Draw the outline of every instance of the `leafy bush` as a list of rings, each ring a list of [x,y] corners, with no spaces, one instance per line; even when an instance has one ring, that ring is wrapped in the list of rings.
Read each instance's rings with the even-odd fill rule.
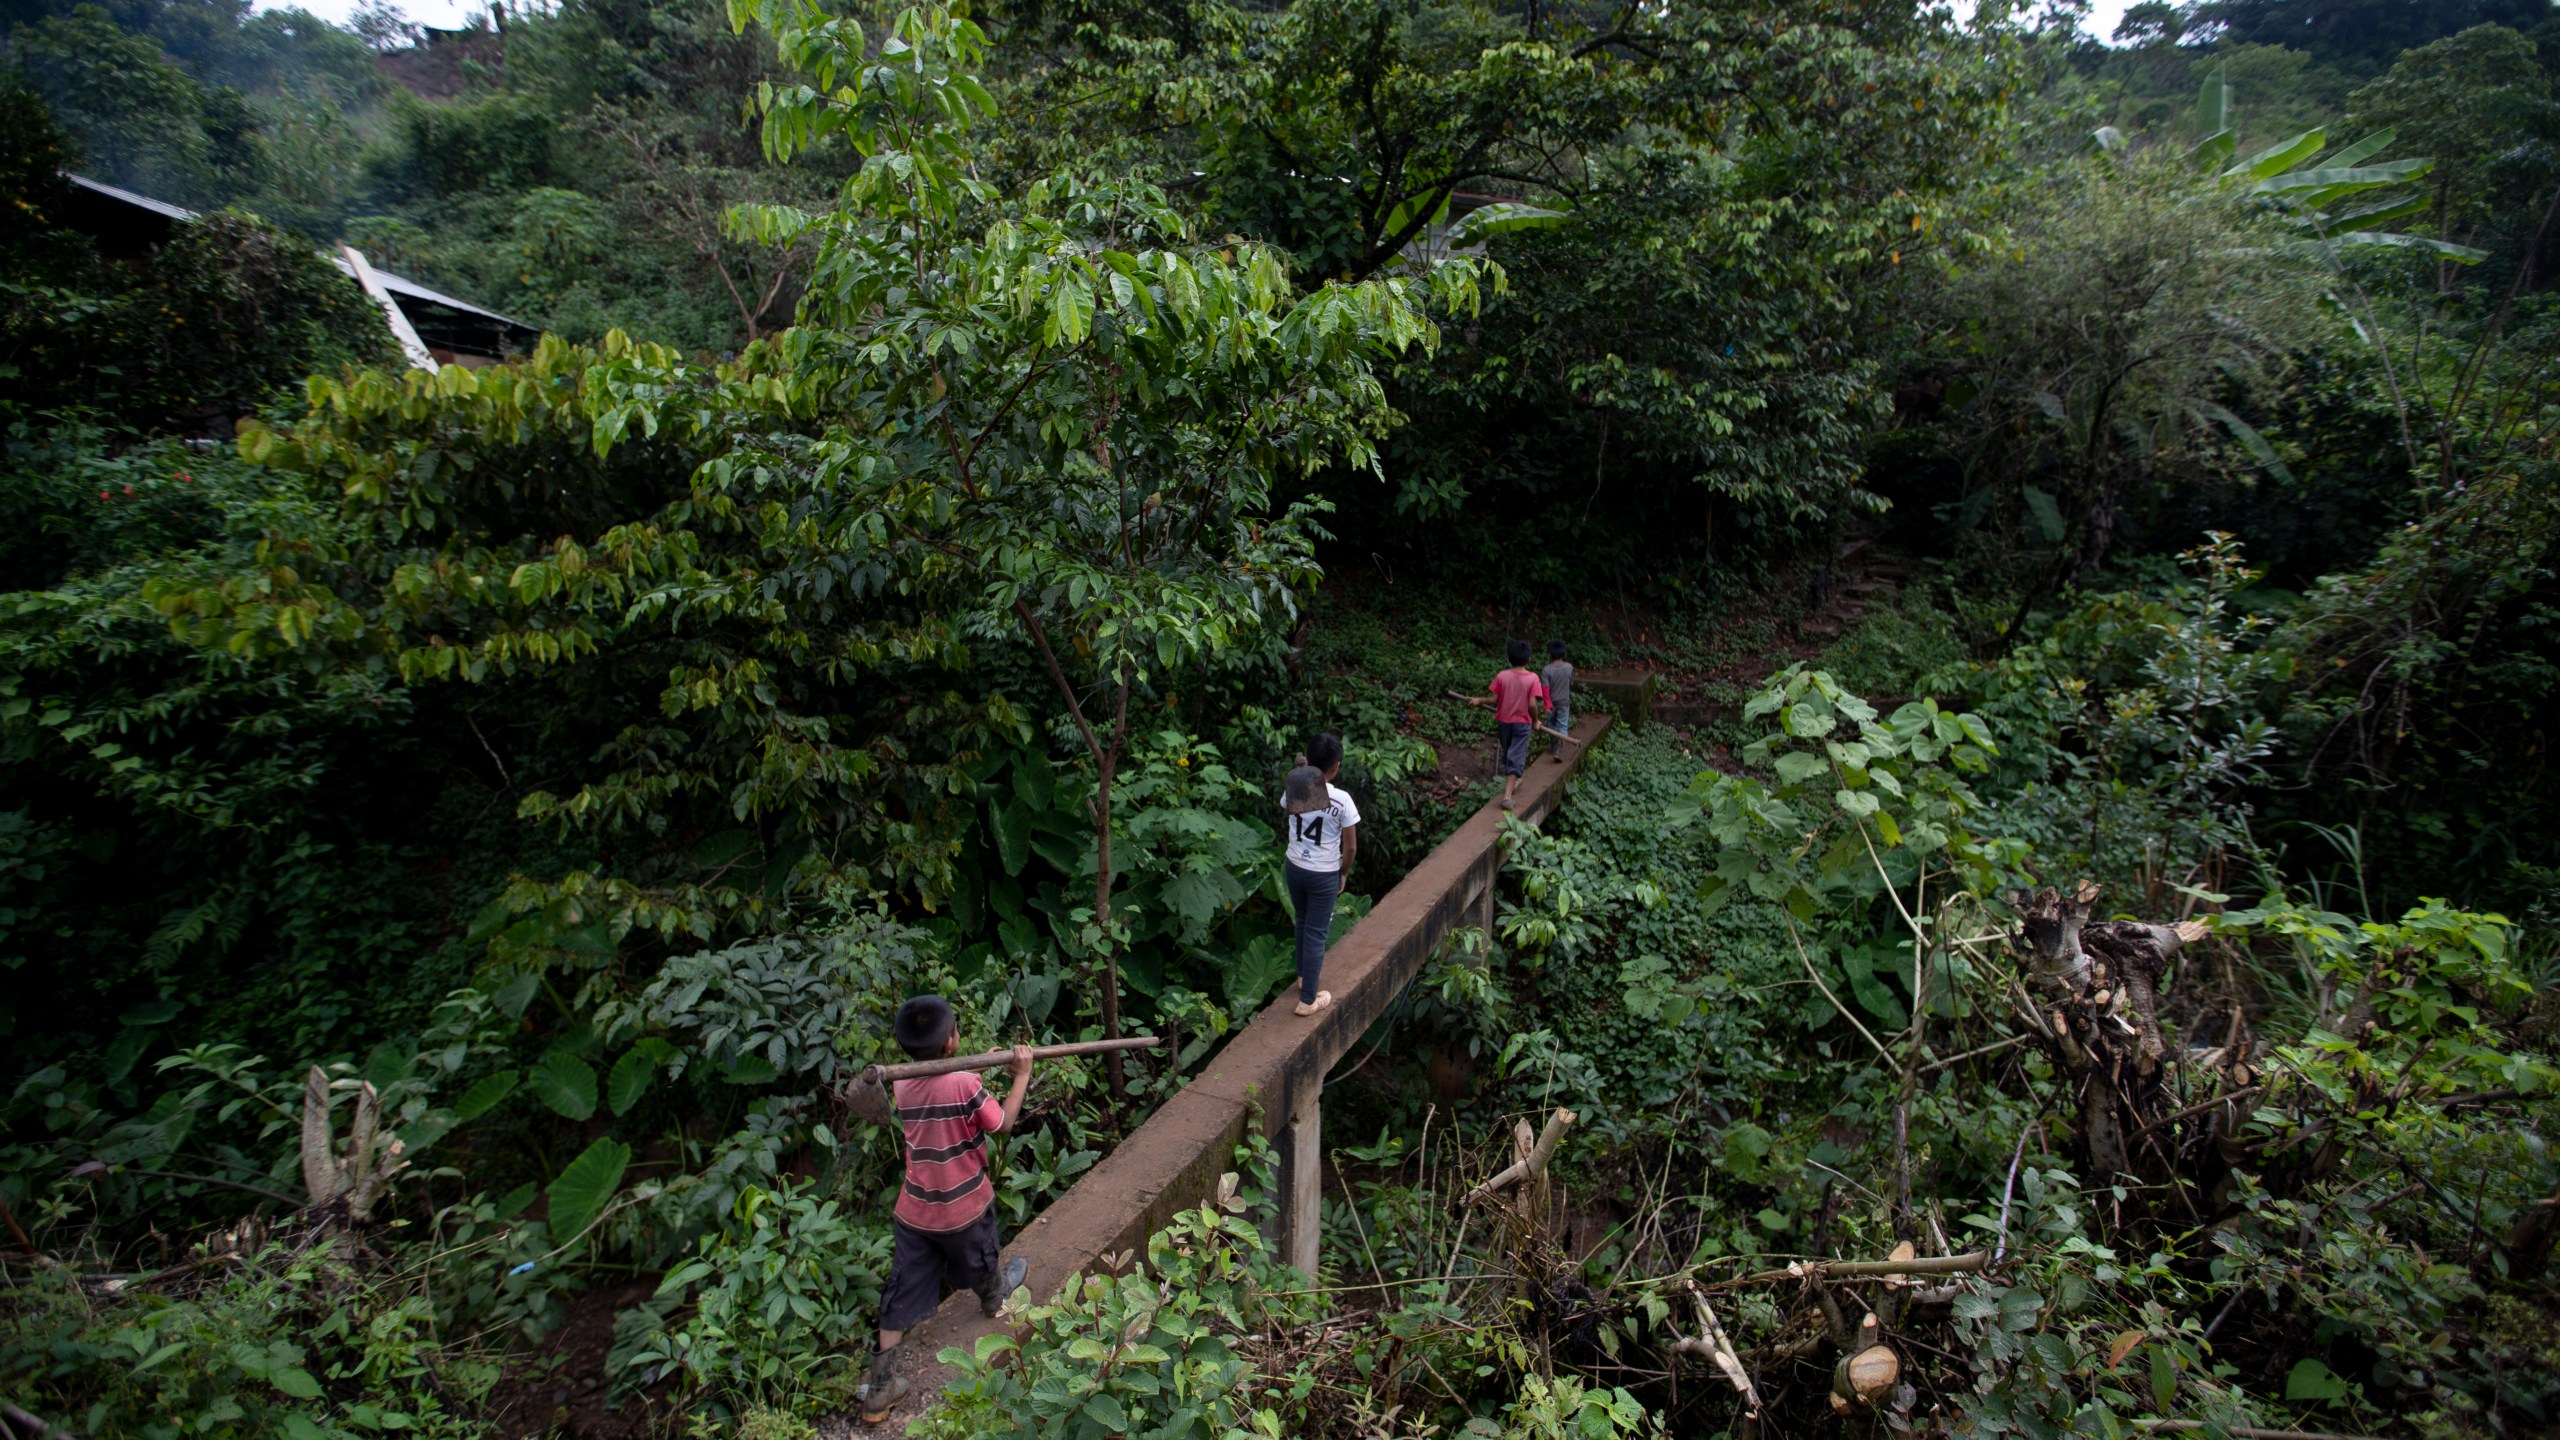
[[[1229,1440],[1238,1436],[1279,1436],[1287,1378],[1256,1373],[1249,1342],[1272,1324],[1302,1323],[1321,1312],[1309,1294],[1287,1295],[1286,1276],[1259,1229],[1240,1214],[1249,1206],[1230,1173],[1216,1201],[1180,1215],[1149,1238],[1144,1261],[1126,1273],[1076,1276],[1054,1302],[1027,1311],[1024,1336],[991,1335],[972,1350],[946,1349],[940,1358],[961,1372],[948,1405],[929,1422],[928,1434],[946,1440],[1034,1437],[1081,1440],[1141,1431],[1175,1440]]]
[[[790,1181],[774,1192],[751,1186],[740,1195],[720,1233],[696,1246],[696,1257],[667,1272],[650,1306],[654,1312],[689,1303],[691,1315],[642,1342],[622,1363],[639,1369],[642,1380],[680,1369],[690,1390],[707,1397],[700,1424],[759,1405],[772,1409],[802,1408],[831,1394],[841,1403],[845,1387],[827,1387],[867,1350],[864,1338],[875,1326],[891,1250],[890,1229],[876,1218],[858,1219],[806,1181]]]
[[[262,409],[314,371],[388,360],[392,343],[380,313],[357,286],[303,240],[253,216],[222,211],[179,226],[169,242],[143,260],[107,267],[86,256],[0,277],[0,363],[14,376],[0,420],[68,410],[96,413],[136,429],[227,434],[234,419]]]
[[[483,1433],[474,1410],[499,1372],[489,1358],[439,1342],[435,1308],[408,1286],[372,1273],[338,1241],[309,1248],[260,1241],[254,1221],[197,1247],[173,1266],[97,1292],[69,1268],[36,1269],[15,1281],[0,1327],[0,1370],[16,1397],[92,1434],[167,1440],[189,1435],[219,1440],[347,1440],[394,1433],[434,1440],[463,1440]]]

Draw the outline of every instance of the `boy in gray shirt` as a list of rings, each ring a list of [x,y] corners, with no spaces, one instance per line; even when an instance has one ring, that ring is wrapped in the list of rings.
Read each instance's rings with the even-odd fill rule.
[[[1548,646],[1549,662],[1540,673],[1549,694],[1550,708],[1546,727],[1555,738],[1552,756],[1559,763],[1564,762],[1563,746],[1570,742],[1571,716],[1570,696],[1575,667],[1566,659],[1567,648],[1562,640],[1551,640]]]

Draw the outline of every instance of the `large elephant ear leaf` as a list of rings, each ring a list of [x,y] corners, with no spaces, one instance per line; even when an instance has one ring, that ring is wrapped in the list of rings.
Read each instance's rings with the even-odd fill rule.
[[[633,1154],[630,1147],[608,1137],[596,1140],[580,1153],[549,1186],[549,1226],[555,1243],[566,1245],[590,1227],[611,1201]]]
[[[2259,431],[2226,408],[2211,402],[2191,399],[2190,406],[2199,416],[2224,428],[2268,473],[2285,482],[2292,483],[2293,477],[2273,448]]]
[[[1479,207],[1465,214],[1448,229],[1447,242],[1452,249],[1478,244],[1495,236],[1561,224],[1569,217],[1566,211],[1520,202],[1498,202]]]
[[[998,845],[999,856],[1008,876],[1019,876],[1029,857],[1031,842],[1031,812],[1021,803],[998,805],[992,810],[990,819]]]
[[[529,1074],[529,1083],[535,1095],[547,1106],[565,1118],[582,1121],[593,1115],[598,1102],[598,1079],[592,1066],[576,1055],[554,1052]]]

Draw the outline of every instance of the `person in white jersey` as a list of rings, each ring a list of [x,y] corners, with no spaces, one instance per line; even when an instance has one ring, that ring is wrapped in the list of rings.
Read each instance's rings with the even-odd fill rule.
[[[1327,732],[1310,742],[1304,764],[1287,775],[1283,793],[1286,887],[1296,919],[1296,944],[1301,996],[1294,1012],[1300,1016],[1313,1016],[1331,1005],[1332,995],[1318,987],[1335,904],[1355,859],[1360,812],[1351,795],[1331,782],[1339,772],[1342,750],[1339,736]]]

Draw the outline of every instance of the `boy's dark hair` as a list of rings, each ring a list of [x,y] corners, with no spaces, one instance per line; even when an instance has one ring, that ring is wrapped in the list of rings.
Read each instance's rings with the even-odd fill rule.
[[[940,1058],[957,1024],[951,1006],[941,996],[919,996],[906,1001],[897,1012],[894,1024],[895,1038],[900,1047],[916,1060]]]
[[[1343,759],[1343,745],[1337,733],[1323,732],[1314,737],[1307,746],[1305,763],[1319,770],[1330,770]]]
[[[1559,660],[1564,659],[1567,653],[1566,643],[1559,639],[1550,641],[1548,645],[1548,655],[1551,660]]]
[[[1524,666],[1530,661],[1532,650],[1530,642],[1524,639],[1517,639],[1510,642],[1507,649],[1508,663],[1515,666]]]

